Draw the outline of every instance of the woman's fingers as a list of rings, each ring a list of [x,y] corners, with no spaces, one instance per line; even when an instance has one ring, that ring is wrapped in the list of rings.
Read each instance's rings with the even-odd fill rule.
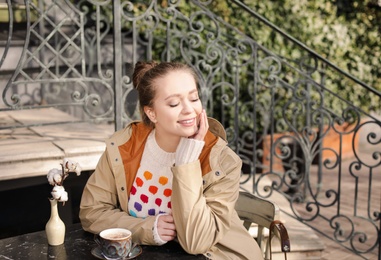
[[[207,118],[206,112],[204,109],[200,114],[200,120],[198,133],[195,135],[194,139],[199,140],[203,140],[206,134],[209,127],[209,126]]]
[[[164,231],[160,234],[159,232],[159,234],[162,240],[167,241],[173,240],[176,237],[177,233],[173,230],[162,230]]]
[[[157,229],[160,236],[162,240],[167,241],[173,240],[176,236],[177,235],[175,226],[173,218],[171,215],[163,215],[159,217],[157,225]]]

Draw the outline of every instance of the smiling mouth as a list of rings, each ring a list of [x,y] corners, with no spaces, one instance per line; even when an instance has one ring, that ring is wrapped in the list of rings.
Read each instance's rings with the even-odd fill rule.
[[[193,123],[195,119],[193,119],[195,118],[186,120],[178,121],[180,124],[189,125],[189,124],[193,124]]]

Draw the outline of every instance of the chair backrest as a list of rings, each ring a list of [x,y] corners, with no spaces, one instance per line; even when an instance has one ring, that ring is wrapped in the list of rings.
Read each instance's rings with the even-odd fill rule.
[[[248,192],[240,191],[239,198],[237,201],[235,208],[241,220],[244,220],[244,225],[248,230],[252,225],[257,226],[258,230],[256,238],[257,242],[262,250],[264,254],[265,259],[271,259],[271,247],[270,243],[274,232],[281,241],[281,248],[283,252],[289,252],[290,248],[287,231],[283,225],[283,224],[278,221],[280,211],[279,207],[274,203],[268,200],[260,198]],[[277,232],[273,229],[275,225]]]

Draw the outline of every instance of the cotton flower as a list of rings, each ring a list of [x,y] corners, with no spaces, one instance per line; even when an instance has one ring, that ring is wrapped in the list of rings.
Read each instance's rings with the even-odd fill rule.
[[[47,176],[49,184],[53,186],[56,185],[56,184],[61,185],[63,180],[62,179],[62,170],[61,170],[54,168],[49,171]]]
[[[63,163],[65,170],[65,172],[76,172],[77,176],[79,176],[82,170],[82,169],[78,163],[67,159],[64,159],[64,163]]]
[[[63,186],[55,185],[53,188],[52,192],[51,192],[53,199],[58,200],[60,202],[64,202],[68,200],[68,195]]]
[[[65,203],[68,199],[68,194],[65,190],[63,184],[64,180],[66,179],[70,172],[75,172],[77,176],[79,176],[82,170],[81,166],[76,162],[71,161],[67,159],[64,159],[62,164],[61,165],[61,169],[58,169],[54,168],[49,171],[47,175],[47,178],[50,185],[54,186],[51,193],[53,199],[57,200],[57,201]]]

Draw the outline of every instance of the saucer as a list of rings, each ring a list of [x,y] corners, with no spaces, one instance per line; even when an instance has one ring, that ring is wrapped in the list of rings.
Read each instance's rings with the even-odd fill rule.
[[[124,260],[132,259],[138,256],[142,253],[142,249],[140,245],[136,245],[136,246],[132,251],[129,257],[122,258]],[[101,250],[99,246],[97,246],[91,250],[92,255],[100,259],[104,259],[105,260],[104,256],[102,255]]]

